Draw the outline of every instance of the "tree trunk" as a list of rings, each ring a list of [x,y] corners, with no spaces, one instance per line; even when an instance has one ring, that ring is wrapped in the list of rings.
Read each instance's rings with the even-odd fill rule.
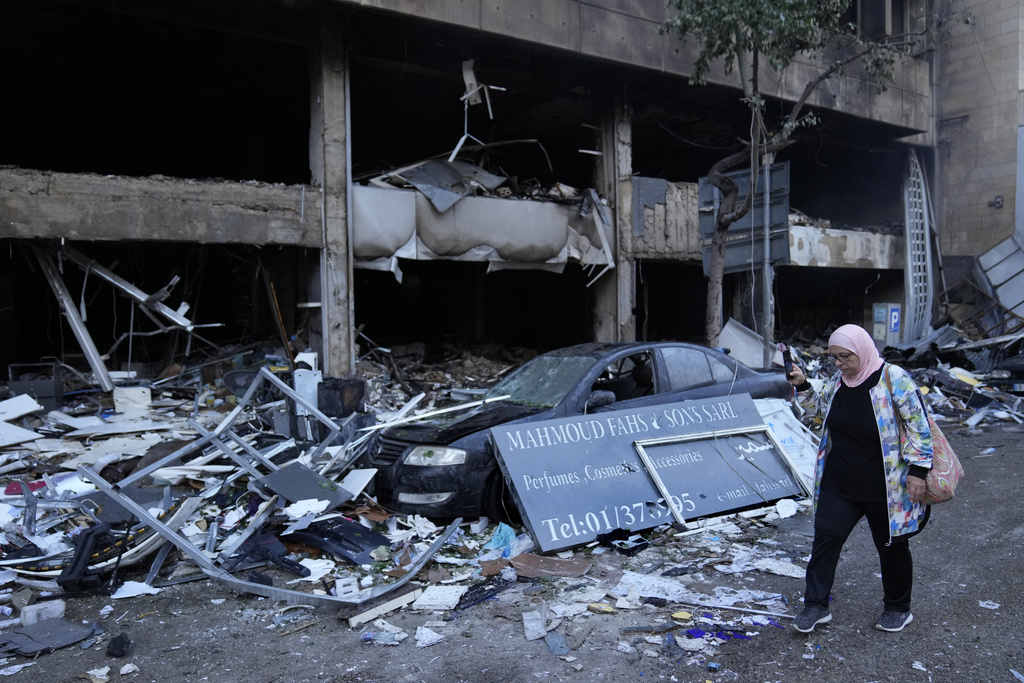
[[[708,267],[708,284],[705,325],[705,343],[709,346],[715,347],[719,345],[719,338],[722,327],[722,316],[724,261],[727,234],[729,226],[744,215],[750,209],[753,193],[749,193],[743,206],[736,208],[739,190],[738,185],[723,173],[748,158],[749,151],[743,150],[722,159],[713,166],[708,175],[708,182],[722,193],[722,197],[716,217],[715,230],[713,234]]]

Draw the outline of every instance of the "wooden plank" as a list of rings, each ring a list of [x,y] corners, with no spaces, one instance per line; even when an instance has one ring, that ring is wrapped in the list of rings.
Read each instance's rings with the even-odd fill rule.
[[[410,604],[420,597],[423,592],[422,586],[410,584],[401,588],[393,595],[387,595],[375,601],[355,606],[342,608],[338,614],[339,618],[348,622],[349,627],[355,628],[385,615],[390,612]]]

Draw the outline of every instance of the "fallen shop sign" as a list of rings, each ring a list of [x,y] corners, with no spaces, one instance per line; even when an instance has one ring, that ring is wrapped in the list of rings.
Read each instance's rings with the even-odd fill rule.
[[[494,427],[490,432],[500,465],[531,533],[543,552],[555,551],[593,541],[600,535],[619,529],[636,531],[784,499],[809,495],[788,454],[762,419],[750,395],[743,394],[531,423]]]

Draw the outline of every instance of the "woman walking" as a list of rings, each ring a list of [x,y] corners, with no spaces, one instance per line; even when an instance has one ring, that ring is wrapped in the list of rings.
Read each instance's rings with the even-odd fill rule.
[[[900,631],[914,619],[910,610],[914,568],[908,539],[924,528],[930,508],[921,504],[932,457],[931,436],[926,413],[917,387],[906,370],[883,362],[869,333],[857,325],[842,325],[829,338],[829,357],[839,370],[816,395],[818,410],[826,416],[815,469],[814,536],[811,558],[807,568],[804,611],[795,619],[794,628],[805,633],[833,619],[829,603],[840,553],[848,537],[861,518],[866,516],[880,561],[884,596],[882,613],[874,627],[886,631]],[[800,368],[794,365],[790,379],[800,393],[813,389]]]

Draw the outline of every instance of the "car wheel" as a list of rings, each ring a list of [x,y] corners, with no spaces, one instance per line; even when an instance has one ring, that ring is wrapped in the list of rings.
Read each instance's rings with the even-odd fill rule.
[[[510,489],[500,471],[494,471],[488,479],[484,491],[483,510],[490,519],[512,525],[518,525],[522,524],[521,516]]]

